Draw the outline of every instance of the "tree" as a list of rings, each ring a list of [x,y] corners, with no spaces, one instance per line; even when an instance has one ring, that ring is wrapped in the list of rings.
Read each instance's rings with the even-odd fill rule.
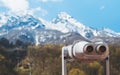
[[[88,69],[89,67],[89,71],[90,75],[102,75],[103,73],[103,66],[99,63],[96,61],[92,62],[94,63],[90,63]]]
[[[30,60],[32,60],[34,65],[33,66],[34,70],[33,68],[34,71],[32,72],[36,75],[40,75],[38,74],[45,75],[61,75],[61,46],[60,45],[46,44],[48,45],[33,46],[29,46],[27,50],[28,52],[27,51],[28,55],[28,58],[29,56]]]
[[[5,47],[10,47],[9,42],[9,40],[5,38],[1,38],[0,41],[0,45],[4,46]]]
[[[84,73],[85,72],[79,69],[74,68],[70,70],[68,75],[87,75]]]

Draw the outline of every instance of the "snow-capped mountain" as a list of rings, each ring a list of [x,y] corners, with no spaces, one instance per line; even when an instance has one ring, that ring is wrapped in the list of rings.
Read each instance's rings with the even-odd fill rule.
[[[76,32],[83,36],[83,37],[88,38],[94,37],[96,36],[105,37],[109,37],[107,36],[112,37],[119,37],[120,35],[120,33],[114,32],[115,31],[108,29],[110,28],[105,28],[101,30],[99,30],[93,29],[87,26],[86,26],[83,24],[79,22],[75,19],[65,12],[61,12],[60,15],[59,13],[57,17],[53,19],[51,23],[55,26],[58,26],[55,28],[53,28],[60,31],[64,33],[69,32]]]
[[[84,25],[76,20],[66,13],[64,12],[60,12],[62,13],[58,14],[57,18],[53,19],[52,23],[53,23],[54,26],[58,26],[57,27],[56,29],[64,33],[71,32],[76,32],[80,34],[84,37],[85,37],[89,38],[93,36],[97,36],[96,31],[97,30],[94,30]]]
[[[45,26],[49,29],[57,30],[60,31],[64,33],[73,32],[79,33],[81,35],[85,38],[89,38],[98,36],[101,37],[120,37],[120,33],[115,32],[112,30],[108,28],[100,29],[102,30],[98,29],[97,30],[84,25],[85,24],[83,24],[79,22],[71,16],[65,12],[62,12],[58,14],[56,18],[55,18],[50,22],[49,22],[44,21],[46,20],[40,19],[44,25],[47,25]]]
[[[44,26],[41,22],[41,21],[36,18],[35,18],[31,15],[26,15],[22,16],[5,16],[6,20],[6,22],[2,23],[3,22],[0,23],[1,25],[0,24],[1,28],[0,26],[0,31],[4,31],[2,30],[7,31],[14,29],[22,29],[20,28],[29,29],[27,28],[31,29],[40,28],[44,28]],[[5,18],[1,17],[1,22],[3,19]]]
[[[87,26],[86,26],[79,22],[75,19],[65,12],[62,12],[58,14],[56,18],[49,22],[41,18],[38,18],[32,15],[11,15],[13,16],[7,15],[0,15],[0,38],[4,37],[8,39],[12,42],[14,42],[14,40],[19,39],[25,42],[31,42],[36,44],[37,45],[43,43],[41,44],[48,43],[61,43],[70,41],[72,42],[75,41],[75,40],[84,39],[84,40],[87,39],[95,37],[120,37],[120,33],[117,33],[107,28],[102,29],[104,30],[99,30],[93,29]]]

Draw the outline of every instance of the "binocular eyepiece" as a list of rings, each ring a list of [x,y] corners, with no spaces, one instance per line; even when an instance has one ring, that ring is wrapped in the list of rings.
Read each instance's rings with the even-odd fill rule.
[[[104,45],[98,45],[96,49],[96,52],[100,54],[104,53],[105,51],[106,53],[107,47]]]
[[[84,52],[86,53],[90,53],[94,51],[94,46],[92,45],[86,45],[84,48]]]

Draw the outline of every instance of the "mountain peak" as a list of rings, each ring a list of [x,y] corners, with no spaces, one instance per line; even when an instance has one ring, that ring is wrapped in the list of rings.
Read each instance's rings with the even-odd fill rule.
[[[63,20],[68,19],[72,18],[68,13],[64,12],[60,12],[58,15],[58,17],[61,19],[65,19]]]

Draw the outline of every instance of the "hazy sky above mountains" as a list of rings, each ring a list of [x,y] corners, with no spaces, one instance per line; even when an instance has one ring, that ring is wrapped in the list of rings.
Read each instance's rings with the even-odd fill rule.
[[[0,0],[0,13],[7,13],[22,14],[24,13],[35,14],[33,15],[41,17],[49,21],[56,17],[59,12],[66,12],[76,19],[80,22],[84,24],[93,28],[97,28],[102,29],[100,28],[106,27],[118,32],[120,32],[120,0]]]

